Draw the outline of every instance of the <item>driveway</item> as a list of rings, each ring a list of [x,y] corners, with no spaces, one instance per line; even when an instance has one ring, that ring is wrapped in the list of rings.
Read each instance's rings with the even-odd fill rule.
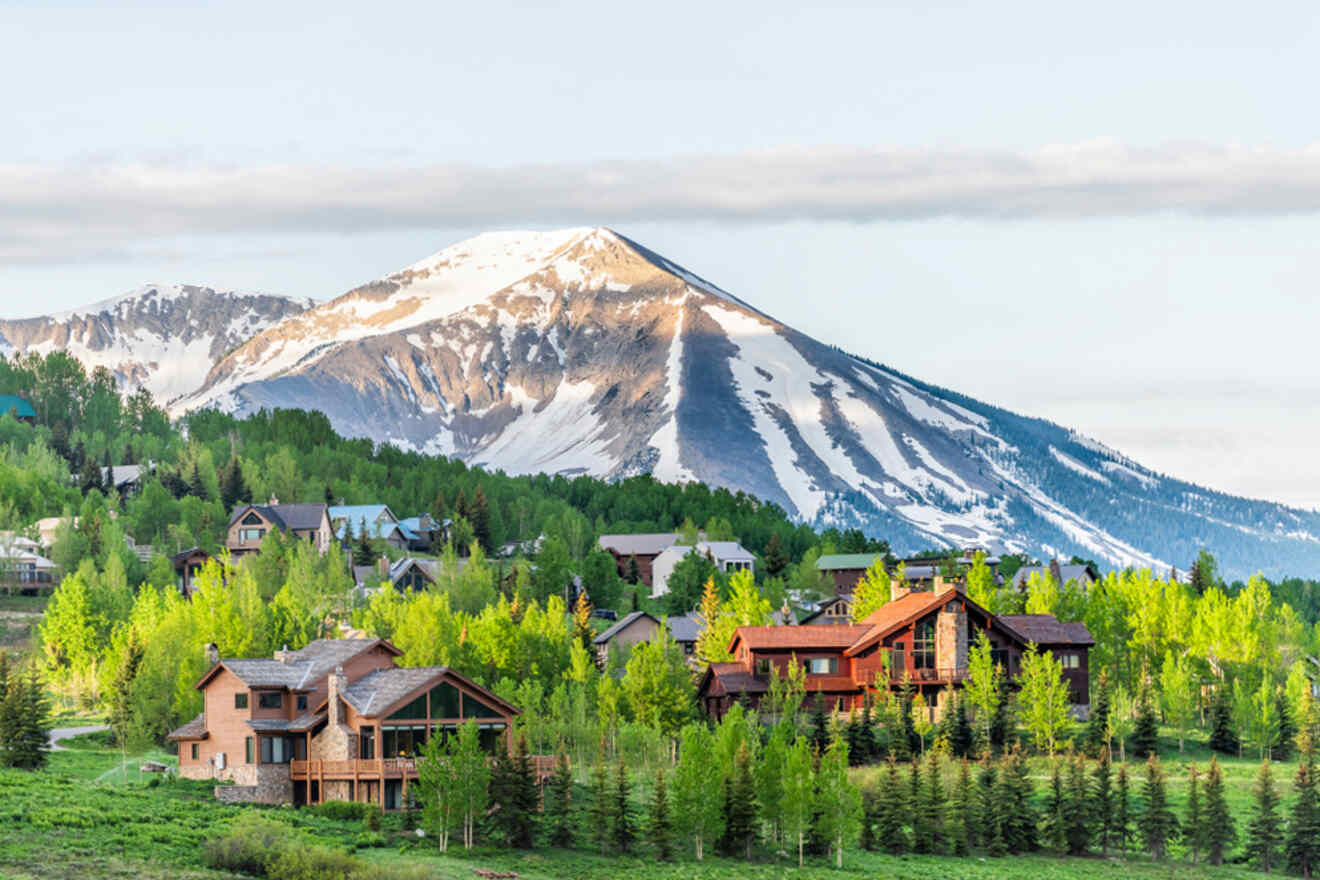
[[[86,726],[55,728],[51,729],[49,739],[50,750],[66,750],[59,745],[59,741],[84,734],[108,730],[108,725],[92,725]]]

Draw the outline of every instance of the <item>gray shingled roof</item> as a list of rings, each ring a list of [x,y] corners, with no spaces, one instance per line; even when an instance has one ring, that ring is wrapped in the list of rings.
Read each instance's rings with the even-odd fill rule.
[[[307,730],[327,718],[327,713],[306,713],[292,720],[276,719],[250,719],[247,723],[254,730],[264,732],[299,732]]]
[[[297,530],[315,530],[322,524],[322,517],[326,515],[327,507],[323,504],[280,504],[278,505],[241,505],[235,508],[229,522],[230,526],[250,507],[277,525],[285,528]]]
[[[1009,615],[997,615],[999,619],[1024,638],[1039,645],[1093,645],[1096,643],[1083,622],[1060,622],[1051,614],[1031,614]]]
[[[702,618],[696,613],[690,613],[686,615],[668,617],[665,622],[672,638],[677,642],[691,642],[695,643],[704,626]]]
[[[657,555],[675,543],[681,536],[676,533],[647,533],[643,534],[617,534],[601,535],[598,542],[601,547],[624,557],[633,555],[644,556],[648,555],[652,556]]]
[[[659,624],[659,621],[652,615],[644,611],[637,611],[630,613],[597,636],[594,640],[594,644],[604,644],[608,642],[621,631],[642,617],[647,617]]]
[[[198,715],[193,719],[170,733],[167,737],[168,740],[193,739],[206,738],[208,734],[204,724],[204,713]]]
[[[375,639],[320,639],[312,642],[298,651],[291,652],[286,661],[265,658],[255,659],[223,659],[221,663],[249,687],[286,687],[294,690],[311,689],[316,682],[347,661],[379,641]]]
[[[373,717],[388,709],[406,695],[448,671],[448,667],[397,667],[373,671],[350,685],[342,694],[345,700],[362,714]]]
[[[1059,565],[1061,580],[1060,587],[1073,579],[1083,585],[1090,582],[1093,578],[1090,568],[1084,564],[1063,564]],[[1025,566],[1018,569],[1013,578],[1013,585],[1021,589],[1032,574],[1040,574],[1042,578],[1051,575],[1050,565],[1043,566]]]

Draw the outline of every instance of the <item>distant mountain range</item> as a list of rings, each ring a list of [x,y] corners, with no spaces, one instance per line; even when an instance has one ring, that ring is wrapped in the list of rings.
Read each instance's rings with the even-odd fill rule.
[[[1115,451],[1054,424],[1013,414],[843,352],[784,325],[739,298],[610,229],[481,235],[323,304],[191,287],[147,288],[95,307],[46,318],[0,322],[1,343],[18,350],[67,348],[88,363],[110,365],[126,384],[145,384],[178,415],[202,406],[244,414],[267,406],[323,410],[339,432],[466,460],[493,469],[619,477],[648,471],[664,481],[695,479],[757,496],[814,525],[859,526],[904,551],[939,544],[979,544],[1041,556],[1079,554],[1114,566],[1186,567],[1202,547],[1211,547],[1229,576],[1320,573],[1320,514],[1219,493],[1154,473]]]

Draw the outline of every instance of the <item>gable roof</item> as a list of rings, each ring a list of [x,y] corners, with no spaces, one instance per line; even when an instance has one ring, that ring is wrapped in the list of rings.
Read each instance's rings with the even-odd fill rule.
[[[1024,641],[1034,642],[1038,645],[1067,645],[1090,646],[1096,643],[1083,622],[1061,622],[1052,615],[1045,614],[998,615],[998,618],[1022,637]]]
[[[705,626],[703,618],[695,612],[680,616],[670,616],[665,619],[665,624],[669,630],[671,637],[677,642],[696,642],[699,635]]]
[[[870,567],[876,559],[881,558],[881,554],[829,554],[823,555],[817,560],[816,569],[822,571],[865,569]]]
[[[597,543],[604,549],[625,557],[633,555],[642,556],[655,556],[676,543],[681,536],[677,533],[641,533],[637,534],[615,534],[601,535]]]
[[[289,653],[285,660],[269,658],[244,658],[222,659],[205,674],[195,687],[202,689],[222,667],[227,669],[249,687],[282,687],[294,690],[310,690],[321,679],[352,658],[379,645],[398,657],[403,653],[382,639],[362,639],[321,639],[311,642],[302,649]]]
[[[312,530],[319,528],[328,511],[325,504],[299,504],[253,505],[237,505],[229,522],[230,527],[244,514],[249,510],[253,510],[281,529]]]
[[[723,688],[726,694],[747,693],[765,693],[768,689],[768,685],[747,671],[743,664],[735,662],[716,662],[709,664],[698,689],[699,694],[705,692],[712,680],[718,681]]]
[[[440,564],[439,560],[425,560],[414,557],[405,557],[390,565],[388,578],[391,582],[396,580],[400,577],[410,568],[416,567],[430,582],[434,583]]]
[[[452,677],[469,689],[476,692],[481,701],[496,708],[502,708],[510,714],[521,714],[518,708],[447,666],[433,667],[395,667],[373,671],[350,685],[342,693],[343,699],[362,715],[369,717],[379,717],[389,712],[414,692],[446,677]]]
[[[648,618],[658,625],[662,624],[657,618],[645,611],[632,612],[621,619],[598,635],[593,641],[598,645],[607,643],[611,640],[620,632],[630,626],[635,622],[643,617]]]
[[[17,395],[5,394],[0,396],[0,415],[9,414],[12,410],[18,418],[27,418],[36,419],[37,416],[35,410],[29,401]]]
[[[409,541],[419,540],[419,535],[396,517],[387,505],[381,504],[367,505],[337,506],[328,508],[327,512],[332,524],[339,524],[336,529],[336,537],[342,540],[346,537],[356,539],[360,537],[364,521],[368,538],[387,538],[396,531]]]
[[[1061,587],[1071,580],[1075,580],[1080,584],[1087,580],[1096,582],[1099,578],[1098,573],[1089,564],[1059,564],[1061,580],[1059,586]],[[1021,589],[1032,574],[1040,574],[1042,578],[1051,575],[1051,566],[1046,564],[1041,566],[1024,566],[1018,569],[1013,578],[1013,585]]]

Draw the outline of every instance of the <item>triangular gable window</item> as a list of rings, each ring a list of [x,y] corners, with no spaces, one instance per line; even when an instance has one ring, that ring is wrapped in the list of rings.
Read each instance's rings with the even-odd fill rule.
[[[242,525],[259,525],[263,524],[263,520],[255,513],[249,513],[242,521]]]
[[[447,682],[443,682],[430,691],[431,709],[431,718],[460,718],[460,693],[453,685]]]
[[[496,711],[470,695],[463,694],[463,718],[504,718],[504,714]]]
[[[390,719],[423,719],[427,717],[427,708],[426,695],[423,694],[401,708],[390,717]]]

